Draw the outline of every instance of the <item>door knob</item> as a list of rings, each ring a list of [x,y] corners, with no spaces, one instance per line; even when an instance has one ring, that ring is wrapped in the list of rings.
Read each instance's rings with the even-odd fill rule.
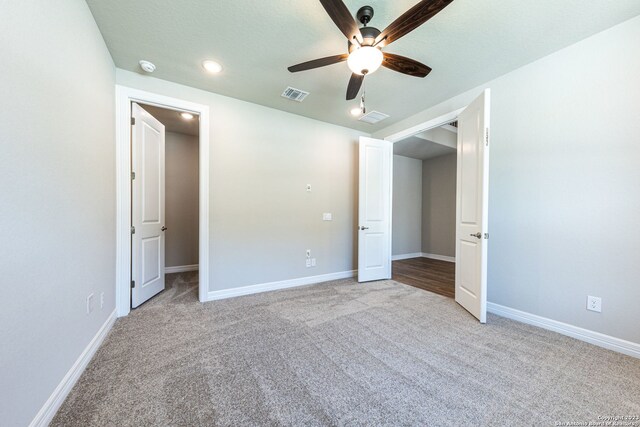
[[[479,231],[478,233],[472,234],[470,234],[470,236],[475,237],[479,239],[481,239],[482,235]]]
[[[161,229],[161,231],[163,231],[167,230],[167,227],[163,226]]]
[[[369,229],[369,228],[370,227],[360,226],[360,230],[364,230]]]

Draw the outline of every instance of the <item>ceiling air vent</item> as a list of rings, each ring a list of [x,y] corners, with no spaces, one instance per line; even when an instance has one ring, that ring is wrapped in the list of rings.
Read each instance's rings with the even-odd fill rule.
[[[389,115],[380,112],[374,111],[372,111],[368,113],[359,118],[358,120],[366,123],[373,124],[377,123],[389,117]]]
[[[309,92],[301,91],[303,90],[293,88],[291,87],[287,87],[281,96],[290,100],[292,100],[298,102],[302,102],[309,94]]]

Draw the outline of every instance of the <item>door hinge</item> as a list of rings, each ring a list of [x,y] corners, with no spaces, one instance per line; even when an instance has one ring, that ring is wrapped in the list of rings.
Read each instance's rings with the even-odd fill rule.
[[[486,128],[485,131],[485,138],[486,146],[490,145],[489,144],[489,128]]]
[[[131,280],[131,288],[135,288],[135,281],[133,280]]]
[[[131,180],[135,180],[136,175],[135,172],[131,172]]]
[[[131,117],[131,124],[132,126],[135,125],[136,120],[135,119],[134,117]]]
[[[489,233],[484,233],[484,239],[489,239]]]
[[[131,234],[135,234],[136,231],[135,226],[132,226],[131,229]]]

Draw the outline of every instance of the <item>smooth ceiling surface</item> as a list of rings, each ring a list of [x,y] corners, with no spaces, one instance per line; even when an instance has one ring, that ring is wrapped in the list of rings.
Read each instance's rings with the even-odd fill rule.
[[[269,1],[241,0],[109,0],[87,0],[117,67],[139,73],[138,60],[146,58],[157,65],[154,77],[171,81],[367,132],[374,132],[446,99],[614,25],[640,14],[640,0],[456,0],[430,21],[383,50],[411,57],[432,67],[432,73],[424,79],[407,76],[382,68],[367,78],[367,108],[390,114],[390,118],[374,125],[358,122],[348,114],[356,102],[345,102],[345,92],[350,73],[345,63],[294,74],[287,72],[287,66],[308,60],[346,52],[346,39],[328,17],[319,1],[273,0]],[[374,7],[375,15],[370,25],[382,29],[418,1],[414,0],[345,0],[354,16],[359,7],[368,4]],[[288,85],[312,92],[302,104],[279,97]],[[204,58],[216,59],[224,65],[224,72],[215,76],[205,74],[200,65]],[[594,52],[594,61],[598,61],[598,52]]]
[[[165,131],[170,132],[179,133],[192,136],[199,136],[199,120],[197,115],[192,120],[187,120],[181,117],[179,111],[143,104],[139,105],[165,126]]]

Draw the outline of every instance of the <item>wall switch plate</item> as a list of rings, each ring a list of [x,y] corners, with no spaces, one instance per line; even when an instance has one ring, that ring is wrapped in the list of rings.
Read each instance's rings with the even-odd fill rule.
[[[311,259],[306,259],[306,265],[307,269],[309,267],[311,267]]]
[[[102,310],[104,306],[104,292],[101,292],[100,295],[100,309]]]
[[[311,184],[307,184],[306,186],[306,190],[307,192],[311,192]]]
[[[601,312],[601,305],[602,301],[600,297],[588,296],[587,299],[587,310],[588,310],[596,312]]]
[[[314,267],[316,266],[316,260],[317,259],[313,258],[311,260],[311,266]]]
[[[90,314],[93,310],[93,301],[94,295],[92,292],[91,294],[87,296],[86,303],[86,310],[87,314]]]
[[[323,213],[323,221],[332,221],[332,213]]]
[[[312,250],[308,249],[306,251],[306,257],[309,258],[311,257],[311,251]]]

